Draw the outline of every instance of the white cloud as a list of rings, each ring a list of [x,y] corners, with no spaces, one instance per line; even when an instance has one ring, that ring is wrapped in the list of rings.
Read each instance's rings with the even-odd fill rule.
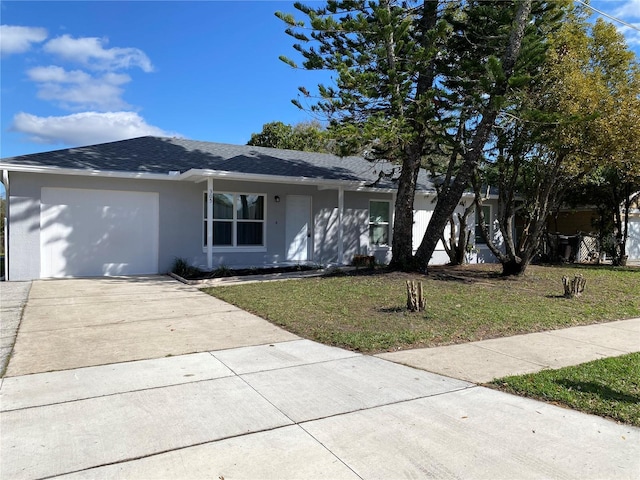
[[[81,70],[68,71],[58,66],[34,67],[27,71],[28,78],[38,84],[38,97],[44,100],[56,102],[62,107],[70,110],[87,109],[97,109],[103,111],[122,109],[129,107],[122,99],[123,90],[120,86],[132,81],[127,74],[107,73],[99,77],[95,77]]]
[[[48,41],[44,46],[45,51],[69,61],[76,62],[94,70],[106,70],[110,71],[138,67],[147,72],[153,71],[153,66],[150,60],[143,51],[136,48],[104,48],[108,40],[95,37],[74,38],[66,34]]]
[[[636,19],[640,19],[640,0],[629,0],[620,5],[613,13],[612,15],[625,21]]]
[[[4,25],[0,25],[0,53],[4,55],[27,52],[30,49],[32,44],[43,42],[48,36],[46,29],[37,27],[31,27]]]
[[[640,45],[640,23],[634,22],[632,21],[640,19],[640,0],[626,0],[614,10],[611,13],[612,17],[616,18],[633,26],[636,29],[623,25],[618,22],[614,22],[616,25],[618,30],[625,38],[630,47],[634,48]],[[602,5],[606,6],[606,2]]]
[[[637,29],[635,29],[625,26],[619,26],[618,30],[625,38],[627,43],[633,50],[636,46],[640,46],[640,23],[631,24]]]
[[[134,112],[121,111],[104,113],[94,112],[86,112],[63,116],[42,117],[22,112],[14,116],[11,130],[26,134],[30,141],[43,144],[63,144],[72,146],[87,145],[131,138],[148,135],[161,136],[176,136],[176,134],[165,131],[157,127],[147,124],[144,119]]]
[[[91,77],[86,73],[79,70],[71,71],[67,71],[61,67],[51,65],[53,66],[45,66],[35,67],[27,71],[28,78],[39,83],[51,82],[62,83],[80,83],[89,79]]]

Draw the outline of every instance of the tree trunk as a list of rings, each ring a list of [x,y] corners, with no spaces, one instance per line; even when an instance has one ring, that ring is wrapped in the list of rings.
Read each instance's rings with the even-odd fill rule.
[[[585,288],[586,283],[586,279],[581,275],[577,274],[571,282],[567,276],[563,276],[562,279],[564,290],[564,297],[571,298],[581,296]]]
[[[458,223],[457,228],[453,215],[449,218],[450,230],[450,235],[448,241],[444,236],[444,231],[441,236],[441,240],[450,261],[450,265],[462,265],[467,263],[467,249],[469,245],[469,241],[470,233],[468,229],[468,219],[470,215],[474,210],[473,202],[468,206],[466,206],[463,213],[458,213],[456,216]]]
[[[425,144],[425,126],[421,117],[412,125],[418,134],[413,143],[406,151],[398,186],[395,211],[392,257],[389,268],[407,271],[416,270],[416,263],[413,254],[413,205],[415,197],[415,190]],[[422,33],[420,41],[425,48],[433,47],[433,40],[429,34],[436,27],[439,16],[438,12],[439,0],[424,0],[422,7],[422,14],[419,18],[417,28]],[[433,56],[426,66],[424,70],[420,71],[416,87],[416,104],[420,110],[425,109],[429,110],[431,105],[420,104],[428,98],[428,93],[433,87],[436,71],[436,56]]]
[[[497,113],[495,109],[483,116],[474,136],[471,146],[464,156],[464,161],[450,185],[442,189],[439,195],[432,215],[421,243],[414,258],[415,265],[419,271],[425,269],[434,252],[441,234],[444,229],[449,218],[453,213],[470,181],[483,154],[483,148],[489,138]]]
[[[521,259],[514,258],[502,263],[502,276],[518,276],[524,274],[527,265],[524,264]]]
[[[433,213],[424,236],[414,258],[414,266],[418,270],[426,269],[436,247],[441,234],[449,218],[455,209],[476,170],[477,166],[483,155],[483,150],[491,134],[498,111],[495,99],[504,95],[509,87],[508,83],[513,74],[516,62],[519,55],[527,21],[531,12],[532,0],[522,0],[519,6],[513,23],[508,45],[503,57],[502,62],[504,77],[500,83],[496,85],[482,113],[482,118],[474,133],[471,141],[463,155],[463,162],[450,185],[445,186],[440,193]]]
[[[422,282],[418,282],[406,280],[407,294],[407,309],[412,312],[421,311],[425,311],[426,305],[424,298]]]
[[[392,258],[389,265],[389,269],[406,271],[413,269],[413,207],[418,174],[420,167],[422,145],[414,145],[406,155],[402,166],[395,205],[395,213],[392,242]]]

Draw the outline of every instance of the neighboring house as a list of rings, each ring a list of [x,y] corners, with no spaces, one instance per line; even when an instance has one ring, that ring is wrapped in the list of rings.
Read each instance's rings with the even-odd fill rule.
[[[51,277],[104,276],[166,273],[177,257],[204,268],[279,265],[300,263],[349,264],[355,254],[373,255],[382,263],[391,258],[391,237],[396,184],[384,175],[400,168],[387,162],[369,162],[363,158],[204,142],[172,138],[144,137],[115,142],[1,159],[0,167],[7,192],[7,280],[26,280]],[[434,206],[435,192],[426,172],[420,171],[415,206],[414,249],[419,245]],[[431,263],[445,263],[449,260],[439,244]],[[488,261],[482,255],[474,261]]]
[[[585,206],[576,208],[562,208],[548,220],[548,231],[552,233],[568,236],[572,236],[580,234],[591,234],[596,237],[601,219],[596,207]],[[636,198],[629,211],[628,233],[626,246],[625,250],[630,262],[640,262],[640,196],[638,192],[632,195]]]

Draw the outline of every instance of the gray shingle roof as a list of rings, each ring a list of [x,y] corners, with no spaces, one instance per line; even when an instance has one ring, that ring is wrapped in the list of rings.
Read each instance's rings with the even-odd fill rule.
[[[334,155],[259,147],[233,145],[173,138],[147,136],[120,141],[0,159],[0,164],[20,166],[47,167],[108,172],[152,173],[167,174],[171,171],[185,172],[194,169],[214,170],[238,174],[271,175],[285,177],[361,182],[371,184],[377,180],[381,171],[388,173],[393,172],[395,179],[399,174],[399,166],[383,161],[371,162],[361,157],[339,157]],[[431,191],[433,187],[425,171],[421,171],[419,178],[419,189]],[[374,185],[379,188],[396,188],[396,182],[385,178]]]

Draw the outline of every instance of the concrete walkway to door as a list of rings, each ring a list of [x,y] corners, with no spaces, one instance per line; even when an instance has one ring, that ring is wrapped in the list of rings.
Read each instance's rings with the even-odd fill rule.
[[[516,478],[637,479],[640,468],[640,429],[582,413],[484,388],[475,384],[302,339],[197,290],[162,277],[80,280],[34,281],[6,377],[0,380],[0,479],[156,479],[233,478],[290,479],[463,478],[511,479]]]

